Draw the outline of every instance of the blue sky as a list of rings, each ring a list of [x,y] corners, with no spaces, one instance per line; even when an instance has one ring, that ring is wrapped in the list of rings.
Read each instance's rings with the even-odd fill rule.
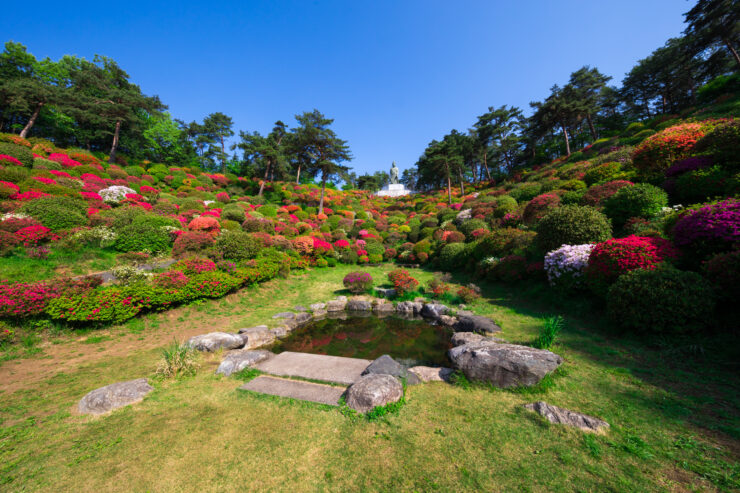
[[[4,38],[23,43],[39,58],[73,54],[91,59],[96,53],[114,57],[146,94],[158,94],[176,118],[199,121],[210,112],[221,111],[233,117],[236,129],[267,131],[278,118],[292,126],[295,114],[316,108],[335,120],[334,130],[349,143],[355,158],[350,164],[358,174],[388,168],[394,159],[402,170],[412,166],[430,140],[439,138],[452,129],[466,130],[488,106],[515,105],[527,109],[530,101],[544,99],[553,83],[564,84],[570,73],[584,65],[595,66],[618,82],[634,63],[683,30],[683,15],[695,2],[684,0],[621,0],[617,2],[576,0],[454,1],[330,1],[150,2],[34,2],[25,7],[3,9],[0,26]]]

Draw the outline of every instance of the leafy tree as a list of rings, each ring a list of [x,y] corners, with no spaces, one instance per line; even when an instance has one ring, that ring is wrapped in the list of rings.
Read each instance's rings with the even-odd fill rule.
[[[295,116],[299,126],[293,129],[292,146],[304,160],[310,172],[315,175],[321,174],[321,193],[318,212],[323,214],[323,207],[326,184],[327,180],[339,176],[339,173],[348,169],[338,163],[351,160],[352,156],[346,141],[339,138],[333,130],[328,127],[335,121],[327,118],[317,110],[310,111]]]
[[[220,112],[216,112],[208,115],[204,120],[202,125],[198,128],[202,139],[205,138],[205,142],[209,145],[206,157],[214,159],[221,162],[221,171],[225,173],[227,155],[225,149],[225,139],[234,135],[234,131],[232,130],[233,122],[232,118]]]
[[[258,196],[262,196],[266,180],[267,181],[274,175],[276,167],[285,162],[285,150],[284,141],[287,134],[286,125],[281,121],[277,121],[272,131],[267,136],[263,136],[258,132],[240,132],[241,142],[236,145],[244,151],[244,158],[245,162],[255,167],[259,166],[264,168],[264,177],[260,185]]]
[[[522,139],[517,133],[521,128],[524,120],[521,110],[515,107],[509,107],[505,105],[496,109],[489,107],[487,113],[479,116],[473,130],[477,143],[478,152],[482,155],[484,165],[488,180],[492,179],[488,163],[489,155],[498,157],[504,162],[502,167],[509,171],[512,170],[515,157],[521,146]]]
[[[611,78],[600,73],[598,69],[585,66],[571,74],[568,86],[571,88],[574,95],[576,105],[580,113],[586,120],[593,140],[597,140],[598,136],[593,121],[593,117],[600,111],[601,94],[607,83]]]
[[[148,151],[155,161],[172,165],[187,161],[186,154],[181,136],[183,130],[176,121],[172,119],[170,114],[166,112],[164,113],[156,113],[146,116],[146,121],[145,130],[141,133],[148,146]]]
[[[356,178],[355,183],[356,188],[362,190],[367,190],[375,192],[379,190],[390,182],[390,177],[388,173],[384,171],[378,171],[373,174],[364,174]]]
[[[570,156],[571,152],[570,145],[570,139],[568,128],[577,122],[579,114],[579,108],[573,87],[566,85],[563,89],[556,85],[551,88],[551,94],[543,103],[535,102],[530,104],[535,110],[534,114],[530,117],[534,123],[534,127],[547,128],[559,127],[562,132],[565,143],[566,155]]]
[[[695,48],[700,51],[723,45],[735,60],[736,70],[740,69],[740,56],[737,51],[740,44],[740,2],[736,0],[699,0],[695,6],[685,14],[685,21],[688,25],[684,33],[692,39]]]

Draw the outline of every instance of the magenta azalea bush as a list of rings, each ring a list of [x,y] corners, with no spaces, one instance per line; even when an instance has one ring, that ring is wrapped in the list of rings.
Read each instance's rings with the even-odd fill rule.
[[[736,199],[728,199],[714,204],[710,204],[688,213],[679,220],[674,227],[672,233],[675,244],[688,254],[703,259],[713,254],[728,251],[740,243],[740,201]]]
[[[360,271],[348,273],[344,278],[343,283],[344,287],[354,294],[359,294],[369,292],[373,285],[373,278],[369,273]]]

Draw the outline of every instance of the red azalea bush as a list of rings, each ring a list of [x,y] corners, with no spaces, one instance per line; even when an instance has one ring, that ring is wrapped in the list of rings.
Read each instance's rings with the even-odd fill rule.
[[[31,226],[40,225],[40,223],[34,219],[30,217],[11,217],[1,222],[0,223],[0,230],[5,231],[12,233],[15,233],[20,230]]]
[[[197,253],[215,244],[215,240],[212,235],[204,232],[192,231],[187,231],[179,235],[176,239],[173,246],[172,253],[173,257],[177,258]]]
[[[348,273],[344,278],[343,283],[344,287],[354,294],[359,294],[368,292],[373,287],[373,281],[372,277],[369,273],[360,271]]]
[[[0,256],[6,255],[12,252],[14,248],[18,246],[21,242],[17,236],[10,232],[0,230]]]
[[[41,225],[32,225],[18,230],[15,234],[23,245],[27,247],[35,246],[48,241],[56,241],[60,237],[52,232],[51,229]]]
[[[216,201],[226,204],[230,202],[230,198],[227,192],[221,192],[217,194],[216,195]]]
[[[216,270],[217,266],[212,260],[206,258],[196,257],[189,257],[191,258],[184,259],[177,262],[171,266],[170,270],[180,271],[187,275],[199,274]]]
[[[584,271],[587,282],[594,291],[603,295],[611,284],[621,275],[632,270],[639,269],[653,270],[664,260],[677,258],[679,252],[665,239],[653,237],[643,237],[631,235],[625,238],[614,238],[598,244],[593,248],[589,256],[588,264]]]
[[[192,231],[202,232],[207,233],[214,237],[218,235],[220,231],[220,225],[217,219],[213,217],[209,216],[204,216],[202,215],[190,221],[188,225],[188,229]]]
[[[153,284],[158,287],[164,289],[171,289],[182,288],[189,282],[189,278],[183,272],[176,270],[172,270],[166,272],[160,273],[154,276],[153,280]]]
[[[83,295],[99,285],[103,281],[98,277],[89,277],[75,280],[63,279],[30,283],[18,283],[0,282],[0,318],[18,318],[41,315],[50,301],[64,295]]]
[[[19,166],[23,166],[23,164],[19,160],[12,156],[3,154],[0,154],[0,165],[6,166],[8,165]]]
[[[635,184],[626,180],[615,180],[603,184],[590,187],[584,194],[581,200],[582,204],[586,205],[597,206],[601,205],[602,202],[612,196],[620,189],[627,186],[632,186]]]
[[[557,194],[553,193],[546,193],[534,197],[526,206],[522,215],[522,219],[525,224],[533,224],[539,221],[543,217],[552,209],[559,206],[561,198]]]
[[[407,270],[401,269],[395,269],[388,273],[388,280],[394,285],[397,295],[402,296],[407,293],[414,291],[418,287],[419,283],[416,279],[411,276]]]
[[[20,189],[19,186],[11,182],[4,181],[0,181],[0,199],[10,198],[19,192]]]
[[[526,278],[528,265],[527,259],[523,256],[519,255],[509,255],[504,257],[498,262],[494,266],[491,271],[491,275],[494,279],[506,282],[513,282],[520,281]]]
[[[677,126],[670,127],[645,139],[635,150],[633,154],[633,165],[645,174],[663,173],[676,161],[688,157],[699,139],[706,135],[707,125],[700,123],[685,123]]]

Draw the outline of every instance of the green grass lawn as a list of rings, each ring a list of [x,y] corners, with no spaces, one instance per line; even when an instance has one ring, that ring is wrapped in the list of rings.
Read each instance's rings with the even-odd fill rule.
[[[79,251],[60,249],[54,248],[50,253],[47,259],[34,259],[21,254],[5,257],[0,257],[0,280],[8,280],[14,282],[29,282],[50,279],[62,274],[74,276],[87,274],[110,269],[115,266],[117,252],[98,248],[89,248]]]
[[[687,344],[675,340],[647,345],[612,328],[584,300],[556,298],[546,287],[484,285],[484,297],[471,305],[477,313],[491,315],[503,328],[502,336],[512,342],[532,343],[546,315],[562,314],[567,322],[553,350],[566,360],[550,386],[535,392],[504,391],[478,386],[467,388],[438,383],[407,388],[407,404],[397,413],[372,422],[343,415],[338,409],[237,391],[240,380],[213,375],[220,355],[204,356],[198,375],[173,381],[150,380],[156,389],[141,403],[96,419],[75,415],[76,402],[89,390],[117,381],[154,375],[161,349],[144,344],[163,332],[230,330],[267,321],[275,312],[332,298],[342,291],[341,279],[351,268],[319,269],[249,288],[225,298],[137,319],[119,327],[79,337],[68,333],[47,339],[40,352],[26,357],[31,365],[53,358],[53,343],[89,358],[65,372],[50,374],[34,385],[0,393],[0,491],[467,491],[736,491],[740,486],[737,358],[728,352],[737,345],[709,339]],[[590,435],[547,423],[521,406],[539,399],[608,420],[612,429],[604,435]],[[133,339],[142,345],[118,356],[89,359],[92,353]],[[367,267],[378,284],[392,267]],[[413,269],[412,274],[425,283],[433,274]],[[14,383],[13,373],[0,384],[2,390]]]

